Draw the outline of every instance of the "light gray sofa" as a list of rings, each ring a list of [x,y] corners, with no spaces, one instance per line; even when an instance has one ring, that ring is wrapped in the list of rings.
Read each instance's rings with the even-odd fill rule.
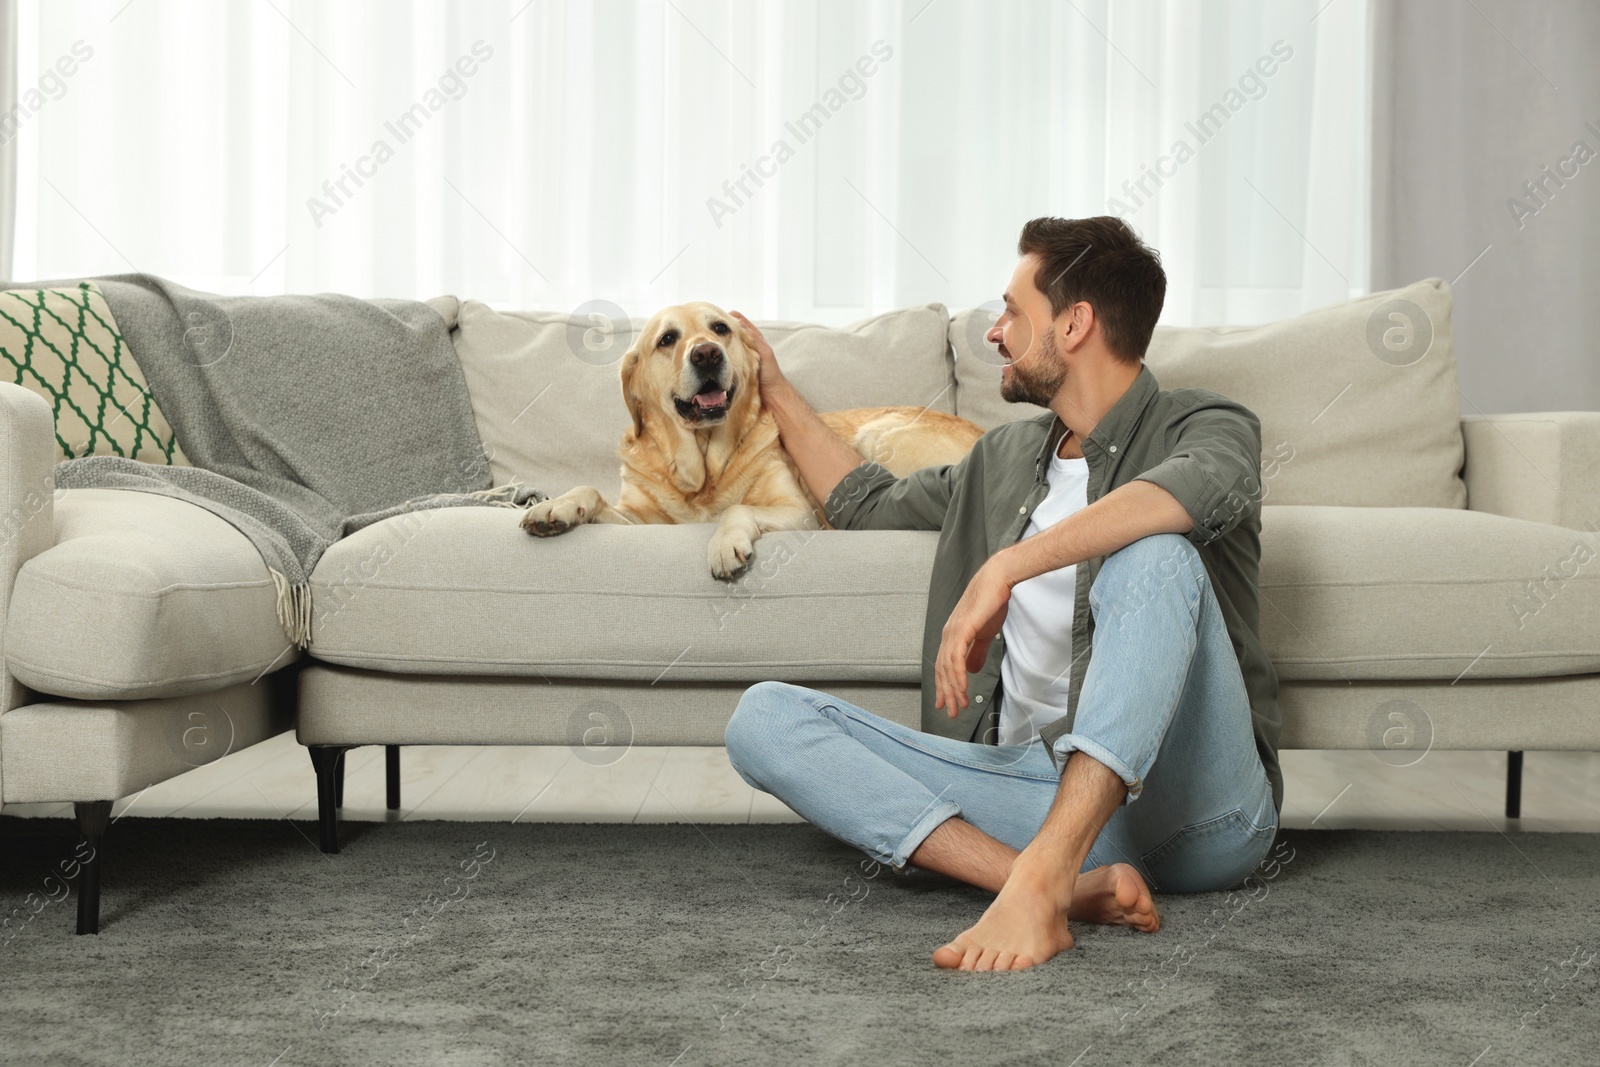
[[[400,745],[569,744],[588,759],[617,745],[715,745],[748,684],[771,678],[818,686],[907,724],[919,723],[919,641],[936,533],[899,531],[779,533],[762,538],[752,570],[734,584],[713,580],[704,564],[708,527],[584,527],[557,539],[530,539],[503,509],[445,509],[387,520],[334,545],[313,574],[313,638],[306,656],[291,652],[277,623],[273,583],[248,539],[207,512],[168,498],[108,490],[51,494],[52,436],[48,408],[25,389],[0,384],[4,678],[0,678],[0,797],[5,803],[73,801],[94,849],[80,890],[79,931],[95,929],[100,839],[112,801],[294,725],[318,772],[322,847],[336,852],[343,752],[354,745],[389,745],[390,804],[397,807]],[[1600,412],[1460,417],[1446,285],[1436,279],[1252,329],[1159,329],[1148,362],[1164,387],[1204,386],[1246,402],[1263,420],[1262,633],[1281,677],[1282,748],[1371,749],[1398,763],[1418,759],[1430,748],[1511,751],[1600,748]],[[574,327],[566,315],[512,314],[444,297],[431,303],[451,322],[495,482],[519,478],[555,494],[582,483],[617,491],[615,446],[626,420],[615,369],[635,322],[612,316]],[[990,315],[929,306],[896,311],[845,330],[766,323],[785,369],[819,410],[876,404],[926,404],[990,426],[1039,411],[999,402],[997,364],[981,338]]]

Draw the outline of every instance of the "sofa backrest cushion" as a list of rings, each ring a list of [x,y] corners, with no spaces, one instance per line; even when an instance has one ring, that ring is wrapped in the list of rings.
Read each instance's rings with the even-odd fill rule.
[[[542,312],[502,312],[475,301],[460,301],[453,335],[495,485],[519,480],[555,496],[579,485],[594,485],[613,500],[620,485],[620,463],[615,452],[629,421],[620,390],[619,362],[645,320]],[[889,312],[842,328],[785,322],[756,322],[774,348],[784,372],[818,411],[889,405],[926,405],[949,413],[955,409],[947,340],[948,313],[943,305],[933,304]]]
[[[1433,279],[1325,307],[1279,322],[1253,327],[1157,327],[1145,360],[1163,389],[1204,388],[1236,400],[1255,412],[1262,424],[1263,496],[1273,504],[1464,507],[1463,445],[1448,283]],[[999,358],[983,338],[995,312],[981,308],[959,313],[951,321],[958,414],[986,428],[1041,413],[1038,407],[1003,402],[999,396]]]

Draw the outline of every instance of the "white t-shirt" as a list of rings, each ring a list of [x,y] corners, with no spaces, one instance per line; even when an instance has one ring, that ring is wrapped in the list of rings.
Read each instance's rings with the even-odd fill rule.
[[[1072,658],[1072,633],[1076,586],[1076,565],[1040,574],[1013,587],[1002,631],[1004,648],[1001,664],[1002,700],[999,715],[999,744],[1027,744],[1038,738],[1040,730],[1066,713]],[[1023,536],[1028,538],[1086,506],[1088,467],[1085,458],[1063,459],[1053,454],[1047,475],[1049,493],[1033,512]]]

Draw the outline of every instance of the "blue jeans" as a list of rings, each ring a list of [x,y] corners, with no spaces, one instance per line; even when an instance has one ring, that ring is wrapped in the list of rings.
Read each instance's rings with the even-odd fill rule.
[[[1137,868],[1154,891],[1179,892],[1218,890],[1235,886],[1255,868],[1273,844],[1278,822],[1270,785],[1255,748],[1248,698],[1224,620],[1196,548],[1183,536],[1164,534],[1143,538],[1106,557],[1088,598],[1096,626],[1072,732],[1056,741],[1058,759],[1078,748],[1119,774],[1129,791],[1095,840],[1082,870],[1124,861]],[[821,830],[899,869],[936,826],[956,815],[1013,849],[1022,850],[1040,830],[1061,780],[1044,742],[998,746],[950,739],[906,727],[814,689],[765,681],[747,689],[725,732],[729,760],[747,783],[777,797]]]

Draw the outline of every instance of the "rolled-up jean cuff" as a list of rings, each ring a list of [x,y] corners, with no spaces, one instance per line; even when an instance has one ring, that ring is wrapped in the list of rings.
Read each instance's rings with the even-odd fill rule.
[[[1073,750],[1079,750],[1106,766],[1119,776],[1129,790],[1123,799],[1122,804],[1128,804],[1142,792],[1143,783],[1139,776],[1133,772],[1123,760],[1104,746],[1092,739],[1071,733],[1059,736],[1054,742],[1052,750],[1063,769],[1067,758]]]
[[[893,855],[887,857],[887,862],[896,869],[903,869],[909,860],[910,855],[944,821],[961,814],[961,808],[953,802],[936,798],[915,821],[911,829],[905,836]]]

